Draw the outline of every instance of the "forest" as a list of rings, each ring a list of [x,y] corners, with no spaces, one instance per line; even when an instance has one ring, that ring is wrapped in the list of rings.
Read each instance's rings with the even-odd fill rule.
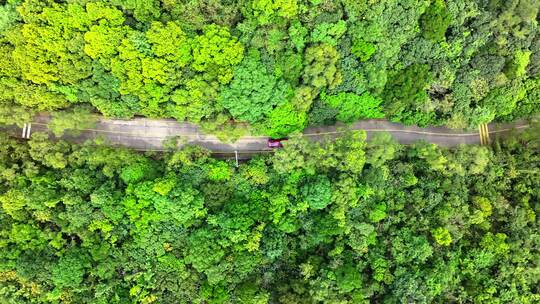
[[[393,121],[422,126],[445,125],[454,128],[471,128],[485,122],[516,120],[540,112],[540,31],[538,25],[540,1],[533,0],[145,0],[0,0],[0,123],[29,121],[34,113],[55,111],[80,106],[92,106],[92,111],[109,117],[130,118],[136,115],[155,118],[172,118],[200,125],[209,132],[220,133],[249,132],[278,138],[303,129],[309,125],[322,125],[371,118],[386,118]]]
[[[144,154],[106,146],[97,142],[74,145],[61,140],[50,142],[46,133],[35,133],[28,142],[0,135],[0,303],[254,303],[308,304],[313,303],[517,303],[540,303],[540,124],[519,136],[497,141],[491,147],[471,145],[447,149],[423,142],[407,146],[399,145],[385,132],[366,142],[364,131],[352,131],[334,141],[312,142],[302,137],[292,137],[274,155],[260,156],[236,167],[232,161],[214,159],[200,147],[188,146],[165,153],[148,152]]]
[[[540,304],[540,123],[537,118],[540,113],[540,0],[0,0],[0,125],[29,123],[37,115],[51,114],[47,134],[34,130],[28,141],[0,132],[0,303],[136,304],[318,304],[417,303]],[[170,118],[196,125],[221,139],[234,139],[246,134],[283,139],[282,147],[240,163],[217,157],[203,148],[167,140],[164,152],[139,152],[114,146],[99,137],[79,144],[62,138],[63,132],[91,128],[99,118]],[[446,149],[424,141],[402,146],[386,133],[376,133],[369,141],[364,131],[346,131],[346,125],[362,119],[384,119],[408,125],[471,129],[488,122],[530,121],[530,128],[500,138],[494,131],[491,145],[462,145]],[[307,127],[337,124],[344,135],[313,142],[298,134]]]

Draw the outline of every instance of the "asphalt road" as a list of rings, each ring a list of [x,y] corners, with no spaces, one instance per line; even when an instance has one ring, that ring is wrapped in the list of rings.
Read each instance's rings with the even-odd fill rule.
[[[172,137],[179,137],[187,144],[198,145],[206,148],[217,154],[230,154],[236,151],[243,155],[258,153],[271,152],[272,150],[267,147],[267,136],[246,136],[233,143],[226,143],[221,141],[213,135],[208,135],[201,132],[198,126],[167,119],[156,120],[143,118],[136,118],[129,120],[100,119],[94,128],[82,130],[81,134],[76,137],[65,136],[66,140],[81,142],[101,136],[113,145],[123,146],[143,151],[158,151],[163,150],[163,141]],[[365,120],[352,124],[349,128],[355,130],[365,130],[369,139],[376,132],[389,132],[399,143],[408,144],[422,140],[444,146],[455,146],[461,144],[480,144],[479,130],[468,131],[454,130],[443,127],[435,127],[421,128],[413,126],[406,126],[384,120]],[[338,136],[343,132],[344,124],[340,125],[308,128],[304,130],[303,135],[313,140],[320,141]],[[512,124],[489,124],[489,132],[492,138],[497,134],[504,134],[513,129],[523,129],[528,127],[527,122],[519,122]],[[47,124],[49,120],[48,116],[38,116],[32,124],[31,132],[47,131]],[[22,130],[19,129],[19,136],[22,136]]]

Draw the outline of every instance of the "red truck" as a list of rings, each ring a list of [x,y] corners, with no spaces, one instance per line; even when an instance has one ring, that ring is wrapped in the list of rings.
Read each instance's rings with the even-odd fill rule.
[[[275,139],[269,138],[267,144],[268,147],[271,148],[282,148],[283,146],[282,142],[287,140],[287,138]]]

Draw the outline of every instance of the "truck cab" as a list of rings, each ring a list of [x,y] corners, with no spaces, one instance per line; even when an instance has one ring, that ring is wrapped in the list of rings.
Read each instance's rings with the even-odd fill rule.
[[[272,148],[273,149],[278,148],[282,148],[283,146],[282,142],[288,140],[287,138],[275,139],[269,138],[267,142],[267,144],[268,148]]]

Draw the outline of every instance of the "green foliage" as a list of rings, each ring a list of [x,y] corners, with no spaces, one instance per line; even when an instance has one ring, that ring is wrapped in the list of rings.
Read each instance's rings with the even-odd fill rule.
[[[372,223],[376,223],[381,221],[387,217],[386,208],[387,207],[383,204],[378,204],[380,205],[376,205],[374,209],[370,212],[368,217],[369,219]]]
[[[414,111],[422,108],[424,104],[428,101],[427,88],[432,78],[430,68],[426,65],[413,65],[408,67],[391,78],[388,82],[383,93],[384,104],[387,112],[393,120],[401,121],[410,124],[415,124],[424,125],[430,122],[430,113],[425,113]]]
[[[27,6],[32,6],[31,2],[25,2],[19,11],[25,23],[16,29],[14,35],[18,35],[17,41],[13,41],[15,48],[12,53],[13,59],[20,68],[25,79],[37,84],[50,84],[57,81],[63,84],[72,84],[91,75],[90,58],[85,56],[83,50],[84,46],[83,33],[93,22],[85,12],[84,8],[77,4],[70,4],[63,7],[56,5],[44,8],[38,13],[26,10]]]
[[[343,93],[343,92],[336,95],[326,95],[325,93],[321,94],[321,100],[331,107],[339,111],[336,117],[338,120],[346,123],[350,123],[362,119],[382,118],[384,115],[380,106],[382,100],[375,98],[368,93],[364,93],[360,96],[352,93]]]
[[[327,87],[331,89],[335,87],[342,82],[341,74],[337,67],[337,63],[339,55],[335,48],[328,44],[318,44],[307,49],[305,54],[303,78],[305,84],[309,85],[317,89],[319,89]]]
[[[363,62],[368,60],[374,55],[377,50],[374,44],[367,42],[362,39],[357,39],[354,43],[351,49],[351,52],[355,55]]]
[[[317,43],[318,42],[325,43],[333,46],[337,45],[338,41],[345,33],[347,31],[346,22],[341,20],[336,23],[332,24],[333,23],[322,23],[318,24],[311,33],[311,42]]]
[[[302,25],[302,23],[298,21],[294,21],[296,22],[292,22],[290,27],[288,28],[288,32],[289,38],[295,47],[297,51],[303,51],[306,44],[306,37],[308,33],[308,29]]]
[[[263,25],[272,22],[276,17],[289,18],[295,17],[298,13],[298,5],[297,0],[250,0],[249,5],[253,12],[253,14],[259,23]]]
[[[510,79],[522,77],[526,75],[526,69],[530,61],[530,57],[532,53],[528,51],[517,50],[512,61],[506,68],[506,73]]]
[[[228,110],[235,119],[242,121],[247,121],[251,123],[255,123],[262,120],[271,112],[273,108],[288,101],[292,94],[292,89],[286,82],[265,71],[265,67],[258,59],[257,53],[245,58],[245,59],[234,71],[234,77],[229,87],[221,91],[219,98],[220,103]]]
[[[316,210],[325,208],[331,203],[332,193],[331,184],[329,180],[324,176],[318,176],[313,179],[307,181],[305,185],[301,188],[302,194],[305,198],[311,208]]]
[[[285,103],[273,109],[270,113],[268,117],[268,121],[264,128],[266,128],[264,133],[274,138],[279,138],[287,135],[296,131],[301,131],[305,127],[307,118],[305,112],[300,112],[294,108],[294,106],[290,103]]]
[[[234,138],[249,129],[264,135],[277,123],[271,112],[290,102],[298,118],[293,127],[284,128],[276,133],[292,132],[312,124],[332,124],[335,120],[350,121],[364,117],[352,97],[339,106],[339,114],[318,95],[325,90],[328,95],[355,94],[364,98],[363,104],[375,104],[382,99],[384,117],[406,124],[427,125],[444,125],[454,128],[476,128],[478,124],[498,120],[508,121],[534,116],[539,110],[533,84],[540,74],[540,33],[537,24],[540,2],[532,0],[485,1],[404,0],[400,1],[256,0],[241,1],[195,0],[72,0],[67,1],[9,0],[0,4],[0,121],[19,123],[29,117],[24,112],[52,111],[69,108],[76,104],[90,105],[106,117],[130,118],[136,115],[157,118],[172,118],[193,123],[221,138]],[[250,125],[233,126],[233,120],[245,121]]]
[[[32,134],[31,139],[28,144],[29,146],[29,153],[35,160],[40,162],[44,165],[50,167],[58,169],[65,168],[67,164],[67,160],[65,154],[69,152],[69,147],[66,143],[61,141],[52,145],[48,140],[48,134],[41,132],[36,132]]]
[[[150,178],[154,175],[155,169],[150,162],[144,161],[146,162],[133,163],[123,168],[119,176],[124,183],[128,184],[132,184]]]
[[[308,120],[310,125],[315,125],[313,126],[322,125],[333,125],[336,121],[336,116],[339,112],[339,110],[329,106],[329,105],[321,100],[315,101],[309,114]]]
[[[171,100],[175,103],[168,105],[168,113],[173,117],[180,121],[186,120],[195,123],[200,123],[203,119],[212,117],[216,110],[214,104],[218,96],[218,86],[217,82],[206,82],[203,77],[200,76],[187,80],[183,89],[178,89],[174,90],[171,96]]]
[[[79,286],[83,281],[83,277],[85,274],[85,264],[87,264],[84,256],[73,254],[67,254],[60,258],[58,262],[53,268],[51,272],[51,277],[52,281],[56,286],[60,288],[71,287],[75,288]]]
[[[93,114],[89,108],[85,107],[75,107],[68,111],[53,112],[51,120],[48,125],[49,130],[51,130],[56,137],[61,137],[67,130],[72,135],[77,135],[79,130],[81,130],[95,127],[97,121],[97,117]]]
[[[447,229],[442,227],[438,227],[432,231],[433,238],[434,238],[437,244],[444,246],[450,246],[452,242],[452,238],[450,233]]]
[[[32,121],[33,114],[32,110],[14,103],[10,102],[0,102],[0,124],[5,125],[17,125],[21,126],[28,122]]]
[[[15,3],[4,3],[0,8],[0,33],[3,33],[15,25],[17,21],[19,21],[20,18],[18,14],[17,15],[16,7]]]
[[[115,5],[121,6],[125,9],[133,12],[133,16],[140,22],[147,22],[155,20],[159,17],[161,13],[159,7],[160,2],[156,0],[110,0]]]
[[[215,25],[209,25],[204,28],[203,34],[195,38],[193,49],[193,60],[192,67],[197,71],[207,73],[212,76],[217,77],[220,83],[228,83],[232,77],[232,66],[239,64],[242,61],[244,49],[240,42],[234,37],[230,33],[228,29]]]
[[[191,60],[191,42],[179,25],[175,22],[169,22],[165,25],[159,22],[153,22],[150,28],[145,34],[149,42],[152,46],[152,51],[156,56],[164,58],[169,61],[176,63],[178,66],[183,67],[187,65]]]
[[[162,115],[163,111],[159,104],[168,101],[168,95],[172,87],[176,85],[174,66],[162,58],[155,58],[145,55],[151,51],[151,46],[145,37],[137,32],[133,32],[124,39],[118,47],[119,56],[111,60],[111,70],[114,76],[120,80],[119,90],[121,94],[136,96],[145,107],[145,111],[150,115]]]
[[[389,133],[376,133],[367,144],[366,151],[367,149],[367,153],[366,163],[371,165],[375,167],[383,167],[386,162],[395,158],[399,149],[399,146]]]
[[[536,112],[537,107],[540,105],[540,77],[535,79],[528,79],[524,84],[526,91],[525,95],[523,99],[517,100],[516,106],[513,111],[508,117],[503,117],[512,120],[516,119],[520,117],[526,117],[533,116]]]
[[[259,156],[236,167],[209,157],[209,152],[199,147],[187,147],[164,154],[144,154],[92,144],[78,145],[48,141],[45,133],[35,133],[27,143],[0,134],[0,298],[7,302],[140,303],[238,303],[334,303],[399,302],[446,303],[450,294],[455,302],[483,301],[487,303],[510,302],[536,303],[539,298],[539,278],[533,275],[539,258],[538,247],[539,132],[533,123],[531,130],[490,147],[467,145],[448,150],[424,143],[405,146],[397,145],[388,134],[381,134],[366,142],[364,132],[349,132],[330,141],[312,141],[304,137],[291,137],[275,154]]]
[[[85,43],[84,48],[84,52],[93,59],[100,58],[105,65],[111,64],[108,60],[117,54],[117,47],[125,36],[128,29],[122,26],[125,20],[121,11],[113,8],[103,6],[98,3],[89,3],[87,6],[88,15],[92,16],[91,18],[95,20],[99,20],[99,23],[90,27],[88,31],[84,33],[84,39]]]
[[[231,171],[228,165],[224,162],[215,162],[217,163],[211,165],[209,169],[208,176],[209,179],[213,181],[221,182],[229,180],[231,176]]]
[[[302,56],[301,54],[291,52],[285,54],[279,59],[275,68],[275,75],[281,77],[288,82],[293,85],[298,85],[300,76],[301,76],[303,67]]]
[[[452,21],[452,17],[446,8],[446,4],[444,0],[434,0],[420,19],[420,23],[422,30],[422,34],[424,38],[432,40],[436,42],[444,41],[446,32],[448,28]]]
[[[522,86],[520,82],[513,82],[505,86],[497,88],[493,90],[483,99],[479,103],[481,107],[493,117],[500,116],[505,116],[510,114],[515,108],[518,102],[526,97],[526,88]],[[487,119],[483,121],[486,122]]]

